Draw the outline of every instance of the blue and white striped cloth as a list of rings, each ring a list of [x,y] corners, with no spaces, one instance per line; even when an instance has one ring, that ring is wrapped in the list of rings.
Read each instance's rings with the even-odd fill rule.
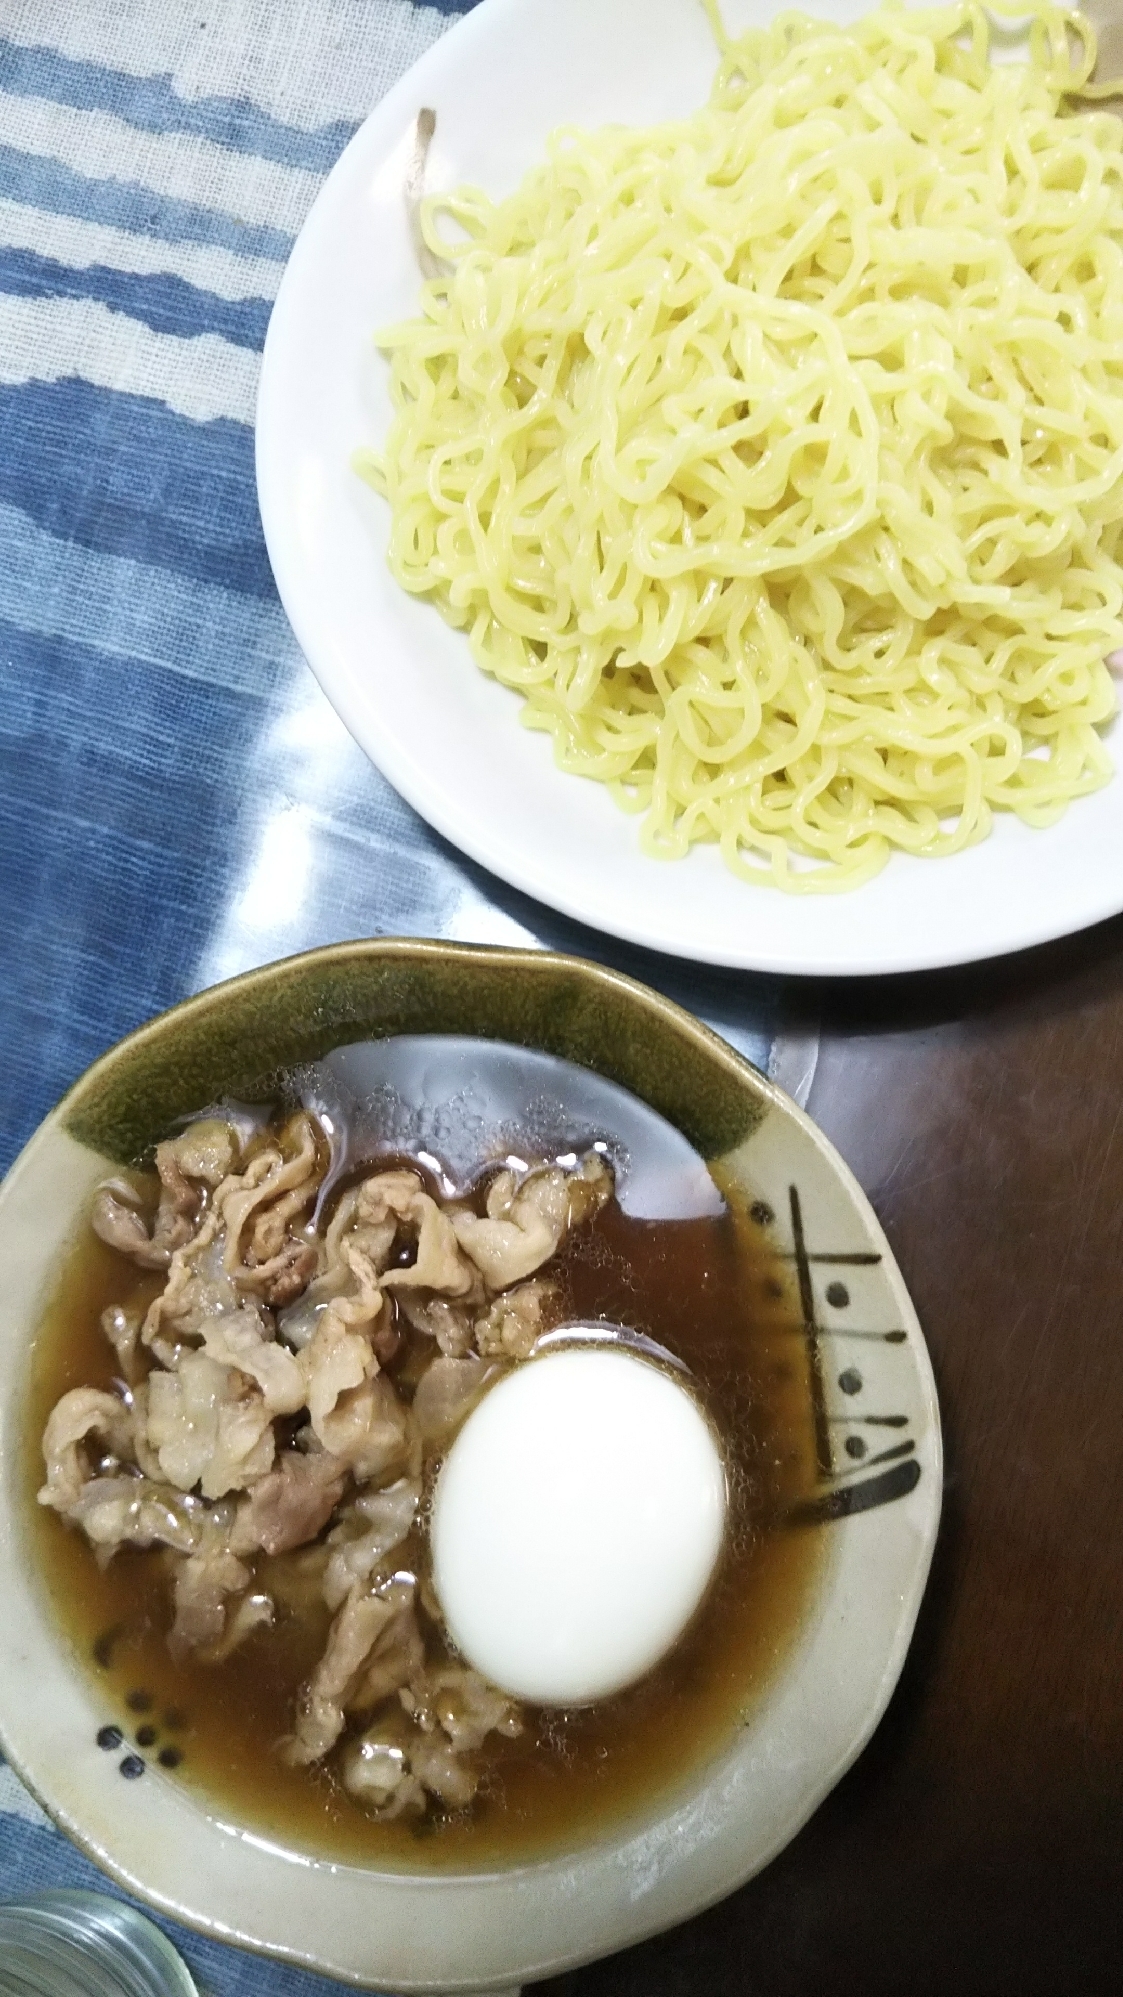
[[[406,933],[553,945],[607,958],[691,1005],[763,1064],[781,995],[769,982],[699,972],[614,945],[541,910],[460,859],[401,803],[351,742],[305,668],[277,600],[257,517],[251,423],[260,350],[281,270],[321,180],[370,106],[471,0],[3,0],[0,33],[0,1169],[87,1061],[144,1018],[203,985],[290,951],[359,934]],[[46,1884],[93,1883],[96,1877],[0,1766],[0,1899]],[[179,1936],[202,1980],[216,1992],[308,1997],[328,1984]]]

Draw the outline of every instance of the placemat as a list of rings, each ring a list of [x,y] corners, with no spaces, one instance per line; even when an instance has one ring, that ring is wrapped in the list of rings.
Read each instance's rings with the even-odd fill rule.
[[[779,982],[697,969],[610,942],[533,904],[463,860],[407,808],[351,741],[306,668],[276,597],[256,510],[252,423],[257,370],[271,305],[288,253],[322,179],[371,105],[472,0],[193,0],[0,0],[0,927],[5,949],[0,1001],[0,1170],[86,1063],[127,1030],[188,993],[271,958],[346,937],[397,933],[564,948],[605,960],[669,992],[805,1099],[814,1064],[815,1034],[782,1031],[789,1007]],[[50,1885],[105,1883],[53,1828],[6,1768],[0,1768],[0,1899]],[[223,1997],[265,1991],[297,1997],[338,1987],[177,1933],[202,1982]]]

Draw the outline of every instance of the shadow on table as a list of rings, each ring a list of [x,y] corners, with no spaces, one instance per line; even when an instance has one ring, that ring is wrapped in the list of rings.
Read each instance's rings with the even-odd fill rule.
[[[1046,1008],[1055,1016],[1084,1004],[1096,987],[1118,976],[1123,960],[1123,915],[1071,936],[994,960],[936,971],[846,979],[788,979],[784,999],[792,1016],[815,1018],[824,1034],[916,1030],[993,1013],[1012,1005]]]

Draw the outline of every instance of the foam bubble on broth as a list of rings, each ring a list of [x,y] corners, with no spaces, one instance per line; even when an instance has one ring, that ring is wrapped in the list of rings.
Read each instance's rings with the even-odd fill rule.
[[[460,1036],[404,1035],[340,1048],[324,1060],[294,1071],[286,1083],[296,1099],[333,1125],[333,1179],[355,1159],[406,1153],[429,1160],[444,1173],[442,1189],[447,1195],[470,1184],[483,1168],[515,1155],[527,1163],[600,1149],[611,1162],[624,1210],[653,1218],[720,1212],[723,1199],[703,1161],[677,1129],[644,1102],[605,1077],[562,1058],[510,1044]]]

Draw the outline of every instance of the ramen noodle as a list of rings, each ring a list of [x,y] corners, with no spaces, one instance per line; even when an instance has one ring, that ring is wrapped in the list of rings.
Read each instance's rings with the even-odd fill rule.
[[[1082,17],[1020,0],[1016,8],[881,9],[848,28],[789,13],[724,45],[709,104],[691,117],[649,129],[559,130],[516,192],[499,203],[470,188],[427,198],[420,217],[430,260],[419,316],[382,332],[396,412],[384,451],[356,461],[391,502],[391,573],[468,635],[476,663],[523,697],[522,720],[550,734],[561,767],[607,784],[653,854],[674,857],[712,841],[737,874],[801,892],[851,888],[879,871],[893,850],[938,856],[984,838],[998,809],[1043,827],[1112,774],[1100,731],[1116,708],[1106,657],[1123,643],[1119,546],[1123,523],[1123,124],[1081,104],[1095,60],[1094,33]],[[1031,15],[1028,35],[1000,23]]]

